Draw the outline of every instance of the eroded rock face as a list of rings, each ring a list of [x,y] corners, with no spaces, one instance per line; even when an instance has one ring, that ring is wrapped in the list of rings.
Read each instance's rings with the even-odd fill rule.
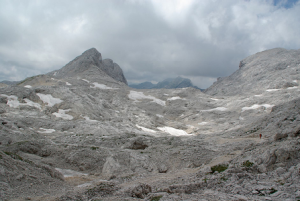
[[[119,65],[113,62],[113,60],[109,59],[104,59],[100,68],[106,73],[110,76],[116,80],[117,80],[126,84],[128,86],[127,81],[124,75],[122,70]]]
[[[298,82],[293,82],[293,80],[298,80],[300,72],[299,68],[300,60],[299,53],[300,55],[300,50],[288,50],[281,48],[277,48],[268,50],[254,54],[242,60],[239,65],[239,69],[231,75],[227,77],[221,79],[216,82],[205,91],[207,94],[214,95],[235,95],[239,94],[260,93],[268,89],[278,89],[296,86],[298,86]]]

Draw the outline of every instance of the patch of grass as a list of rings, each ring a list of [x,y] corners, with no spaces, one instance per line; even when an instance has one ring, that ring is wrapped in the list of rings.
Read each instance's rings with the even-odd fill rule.
[[[91,150],[96,150],[100,148],[98,147],[91,147],[90,146]]]
[[[2,159],[2,155],[0,153],[0,159]]]
[[[151,201],[159,201],[163,196],[161,194],[160,196],[156,196],[151,198]]]
[[[23,158],[20,156],[14,153],[10,152],[3,152],[7,155],[8,155],[13,158],[19,160],[23,161]]]
[[[242,167],[247,167],[248,168],[252,167],[254,163],[249,161],[248,159],[247,161],[243,162]]]
[[[208,183],[207,182],[208,179],[206,177],[203,179],[204,183]]]
[[[211,167],[211,169],[212,173],[211,171],[212,174],[217,171],[218,172],[220,173],[221,172],[225,171],[228,167],[228,165],[222,164],[214,166]]]
[[[16,142],[13,144],[20,145],[25,144],[30,142],[28,141],[18,141],[20,142]]]

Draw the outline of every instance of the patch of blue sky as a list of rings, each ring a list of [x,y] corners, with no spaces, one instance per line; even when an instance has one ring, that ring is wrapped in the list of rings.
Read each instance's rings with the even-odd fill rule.
[[[289,9],[287,8],[291,8],[300,0],[274,0],[273,2],[275,6],[283,7]]]

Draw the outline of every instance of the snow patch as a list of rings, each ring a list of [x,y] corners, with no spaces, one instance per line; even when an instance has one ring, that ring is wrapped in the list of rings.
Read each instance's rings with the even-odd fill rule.
[[[68,82],[66,82],[66,85],[70,86],[73,85]]]
[[[54,72],[53,76],[56,76],[57,74],[57,72]]]
[[[48,106],[51,107],[55,105],[56,104],[60,104],[58,103],[64,102],[62,100],[58,98],[54,98],[51,94],[46,94],[36,93],[45,104],[46,102]]]
[[[168,98],[167,100],[171,101],[174,100],[183,99],[181,97],[177,96],[176,97]]]
[[[224,107],[218,107],[216,108],[215,108],[207,110],[201,110],[201,112],[205,112],[216,111],[225,111],[228,109]]]
[[[62,173],[65,178],[69,177],[82,176],[86,176],[89,174],[83,173],[82,173],[68,169],[66,169],[54,168],[61,173]]]
[[[207,122],[202,122],[198,123],[198,125],[205,125],[209,123]]]
[[[17,107],[26,105],[30,106],[35,107],[39,109],[41,109],[41,105],[30,100],[26,98],[23,100],[27,103],[21,103],[18,101],[18,97],[13,95],[7,96],[9,95],[1,94],[1,96],[7,97],[8,101],[7,100],[7,105],[13,108],[19,108]]]
[[[297,89],[299,87],[295,86],[293,87],[289,87],[286,89]]]
[[[163,115],[157,114],[156,115],[157,117],[161,118],[165,117]]]
[[[26,103],[27,104],[21,104],[20,102],[20,105],[27,105],[38,108],[39,109],[41,109],[41,105],[38,103],[36,103],[26,98],[24,99]]]
[[[156,133],[156,131],[151,129],[146,128],[138,125],[137,123],[136,126],[137,127],[143,130],[144,131],[149,132]]]
[[[26,85],[23,87],[28,88],[32,88],[32,86],[30,85]]]
[[[261,107],[265,107],[266,109],[271,108],[275,105],[266,104],[258,105],[259,104],[255,104],[250,107],[244,107],[242,108],[242,112],[245,112],[243,111],[248,110],[257,109]]]
[[[177,129],[170,127],[164,126],[166,127],[158,127],[156,128],[162,131],[170,134],[176,136],[182,136],[191,135],[189,134],[184,131],[183,130]]]
[[[59,109],[58,114],[57,112],[53,113],[51,113],[57,117],[67,120],[72,120],[73,118],[73,116],[66,114],[64,113],[70,111],[70,109],[67,110]]]
[[[107,89],[119,89],[117,88],[112,88],[107,86],[103,84],[100,84],[96,82],[92,83],[95,85],[90,87],[93,88]]]
[[[259,95],[253,95],[256,97],[261,97],[263,95],[261,94]]]
[[[84,116],[84,119],[89,122],[99,122],[96,120],[91,120],[88,116]]]
[[[154,100],[151,102],[154,102],[160,105],[164,106],[166,105],[165,101],[161,100],[149,95],[148,96],[144,95],[144,93],[143,92],[131,91],[130,90],[130,95],[129,93],[128,97],[136,102],[138,102],[138,100],[143,99],[149,99]]]
[[[219,101],[218,100],[220,99],[211,98],[211,100]]]
[[[265,91],[270,92],[272,92],[282,90],[280,89],[268,89]]]
[[[297,83],[297,80],[293,80],[294,83]]]
[[[81,79],[84,81],[88,83],[89,83],[91,82],[85,79]]]
[[[7,100],[7,105],[8,105],[13,108],[15,108],[19,107],[20,103],[18,100],[18,97],[13,95],[7,96],[9,95],[1,94],[1,96],[7,97],[8,101]]]
[[[57,130],[52,129],[49,129],[41,128],[39,129],[43,131],[37,131],[40,133],[52,133],[56,131]]]
[[[85,184],[81,184],[76,187],[80,188],[84,188],[92,185],[92,183],[83,183]]]

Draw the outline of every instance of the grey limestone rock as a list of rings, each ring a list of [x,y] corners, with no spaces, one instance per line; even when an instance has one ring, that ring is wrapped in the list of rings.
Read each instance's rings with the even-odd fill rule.
[[[299,66],[300,64],[300,50],[288,50],[281,48],[276,48],[274,49],[268,50],[254,54],[242,60],[239,65],[239,69],[229,76],[218,80],[211,86],[205,90],[206,93],[212,95],[231,95],[255,93],[260,93],[268,89],[278,89],[296,86],[298,86],[298,82],[293,82],[293,80],[298,80],[300,72]]]
[[[58,79],[69,77],[74,77],[79,76],[83,74],[86,76],[95,76],[95,74],[101,76],[108,76],[116,80],[125,83],[127,86],[127,81],[123,74],[123,72],[119,65],[115,63],[110,59],[106,59],[102,60],[102,55],[94,48],[90,48],[92,49],[87,50],[81,55],[77,57],[62,68],[59,70],[54,71],[47,74],[48,75]]]
[[[103,63],[100,68],[106,73],[113,78],[117,80],[126,84],[127,86],[127,81],[124,75],[122,70],[119,65],[113,62],[113,60],[109,59],[104,59],[102,63]]]
[[[217,83],[205,93],[195,88],[159,89],[132,89],[127,86],[117,65],[111,60],[102,59],[101,53],[94,49],[90,49],[61,69],[45,75],[39,75],[26,79],[18,85],[0,88],[0,125],[0,193],[1,199],[22,199],[26,197],[41,198],[47,200],[134,200],[157,198],[163,200],[265,200],[265,196],[274,200],[298,200],[296,193],[300,187],[300,137],[300,100],[298,70],[298,50],[291,50],[278,49],[262,52],[242,60],[239,70],[230,77],[218,79]],[[222,164],[228,164],[228,170],[219,169],[212,174],[210,169]]]

